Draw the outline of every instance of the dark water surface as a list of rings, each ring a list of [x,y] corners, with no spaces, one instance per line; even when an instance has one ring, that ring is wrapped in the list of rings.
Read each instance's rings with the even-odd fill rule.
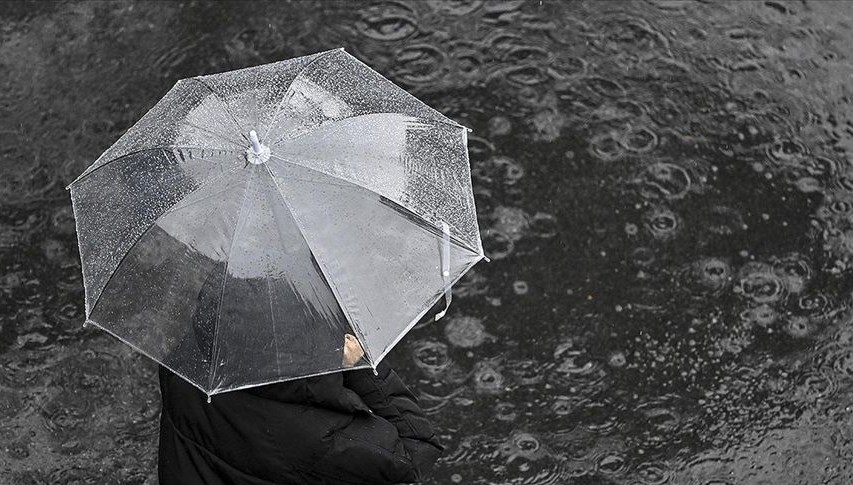
[[[83,291],[70,200],[63,188],[141,116],[180,78],[245,67],[341,46],[441,111],[474,130],[469,142],[483,243],[493,262],[480,264],[459,283],[447,319],[414,329],[388,358],[417,391],[449,447],[428,482],[434,484],[853,484],[853,279],[853,125],[851,121],[853,3],[761,1],[712,4],[689,1],[585,2],[471,0],[361,3],[3,3],[0,24],[0,484],[154,483],[159,403],[154,364],[100,331],[83,328]]]

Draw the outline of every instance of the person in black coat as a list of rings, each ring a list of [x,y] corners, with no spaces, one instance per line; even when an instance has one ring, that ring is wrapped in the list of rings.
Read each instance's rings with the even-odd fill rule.
[[[387,484],[420,482],[424,472],[441,454],[443,447],[412,393],[384,361],[376,367],[377,375],[370,369],[351,370],[228,392],[215,396],[209,404],[205,393],[161,365],[159,374],[162,402],[158,464],[160,485],[231,484],[263,485],[278,484]],[[362,357],[363,352],[355,337],[347,336],[343,359],[344,365],[351,366]]]

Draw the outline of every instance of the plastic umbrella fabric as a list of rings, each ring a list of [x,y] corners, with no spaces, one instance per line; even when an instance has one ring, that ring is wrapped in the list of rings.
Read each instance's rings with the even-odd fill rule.
[[[374,366],[440,298],[449,298],[451,285],[484,256],[476,218],[467,150],[467,129],[416,99],[347,53],[339,49],[260,66],[181,80],[148,112],[69,186],[76,222],[85,291],[86,322],[102,328],[210,394],[341,370],[344,334],[355,334],[365,351],[366,366]]]

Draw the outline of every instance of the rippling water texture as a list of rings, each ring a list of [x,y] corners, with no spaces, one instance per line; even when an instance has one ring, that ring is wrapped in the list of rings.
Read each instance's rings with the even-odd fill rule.
[[[452,310],[441,323],[417,326],[388,357],[420,395],[449,447],[428,482],[432,484],[853,484],[853,310],[850,305],[853,235],[853,132],[851,102],[851,3],[761,1],[711,4],[687,1],[585,2],[471,0],[361,3],[66,3],[4,4],[0,32],[0,204],[0,483],[153,483],[159,403],[154,364],[97,330],[83,328],[83,294],[71,207],[63,187],[149,109],[179,78],[249,66],[341,46],[460,123],[473,128],[469,149],[484,245],[493,262],[479,264],[456,288]]]

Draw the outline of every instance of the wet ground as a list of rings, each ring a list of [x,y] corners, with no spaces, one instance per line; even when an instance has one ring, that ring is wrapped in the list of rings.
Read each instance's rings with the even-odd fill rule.
[[[67,184],[139,118],[180,78],[249,66],[341,46],[444,113],[471,128],[470,153],[484,247],[494,262],[477,265],[455,289],[453,309],[441,323],[414,328],[388,358],[417,391],[449,448],[427,482],[433,484],[853,484],[853,310],[851,304],[853,233],[853,129],[850,90],[853,5],[842,2],[733,2],[715,5],[692,1],[584,2],[471,0],[361,3],[4,3],[0,21],[0,474],[0,484],[154,483],[159,402],[154,365],[98,330],[83,328],[83,288]]]

